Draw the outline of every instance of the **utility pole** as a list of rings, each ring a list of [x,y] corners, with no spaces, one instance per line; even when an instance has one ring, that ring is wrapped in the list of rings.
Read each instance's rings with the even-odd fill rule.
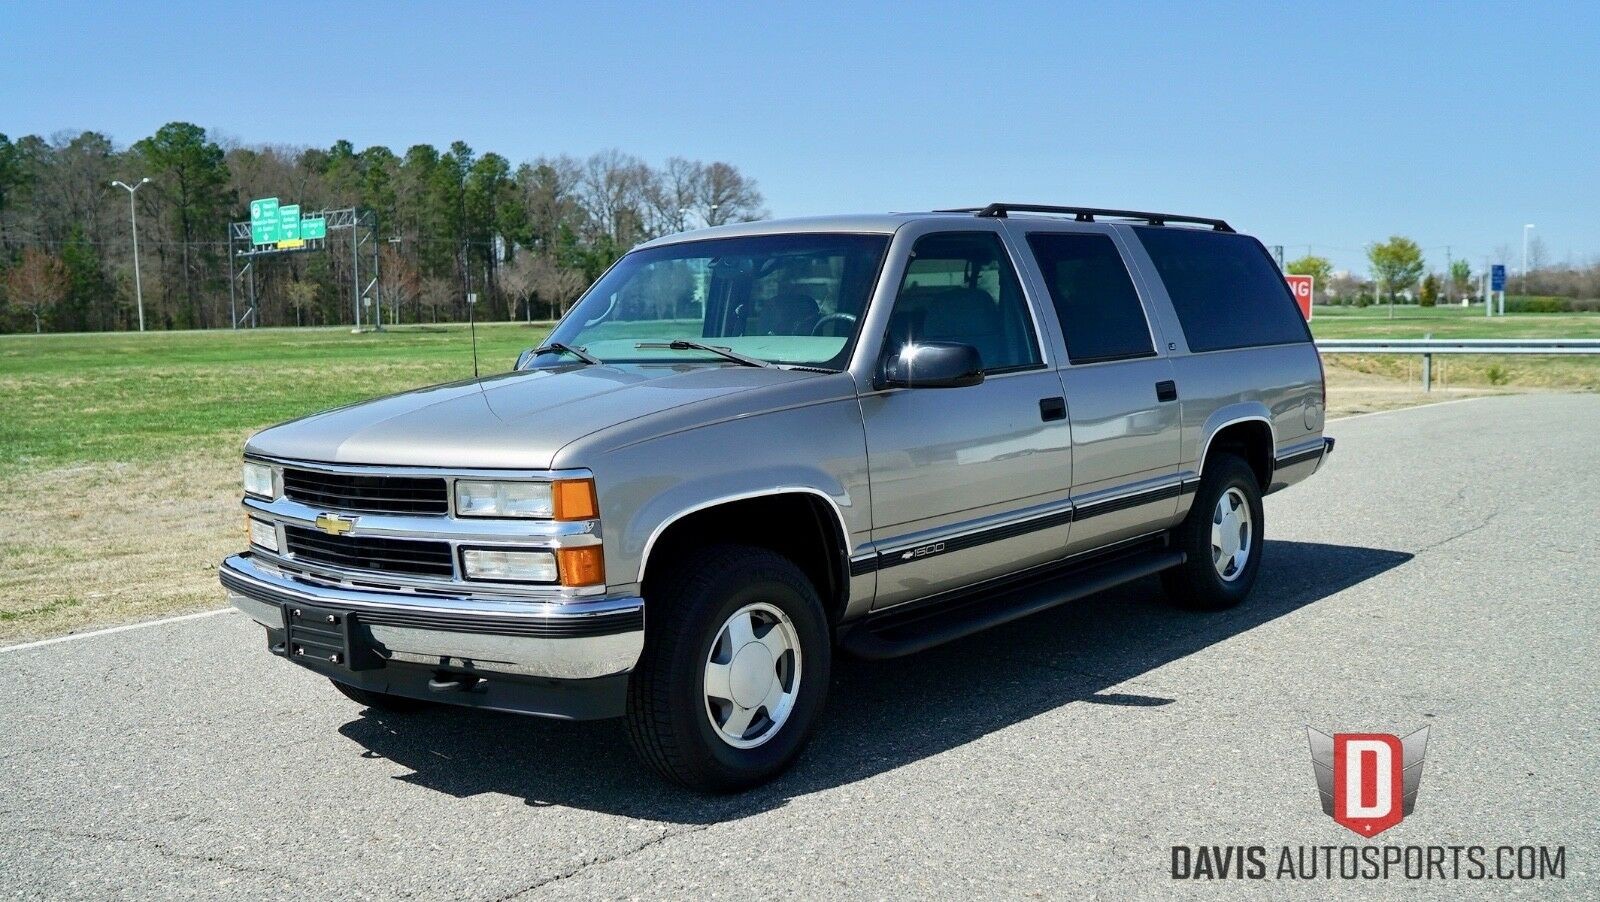
[[[139,332],[145,331],[144,316],[142,302],[142,285],[140,273],[139,252],[137,229],[136,209],[134,195],[139,188],[151,181],[146,177],[131,187],[119,180],[113,181],[111,185],[123,188],[129,193],[130,201],[130,217],[132,228],[132,237],[136,287],[136,297]]]
[[[1449,304],[1453,288],[1453,275],[1452,271],[1453,263],[1453,259],[1450,245],[1445,246],[1447,260],[1447,264],[1443,280],[1444,290],[1444,295]]]
[[[1533,224],[1525,224],[1523,228],[1522,239],[1521,295],[1526,296],[1527,292],[1527,286],[1526,281],[1528,262],[1528,232],[1535,227]]]

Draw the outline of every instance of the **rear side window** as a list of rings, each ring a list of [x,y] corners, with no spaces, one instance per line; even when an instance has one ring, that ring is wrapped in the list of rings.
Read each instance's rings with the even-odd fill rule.
[[[1133,227],[1149,254],[1169,294],[1192,352],[1310,341],[1310,333],[1282,277],[1259,242],[1247,236],[1183,228]]]
[[[1124,263],[1110,236],[1099,234],[1035,233],[1027,237],[1061,322],[1071,363],[1079,364],[1151,356],[1154,351],[1144,310]]]

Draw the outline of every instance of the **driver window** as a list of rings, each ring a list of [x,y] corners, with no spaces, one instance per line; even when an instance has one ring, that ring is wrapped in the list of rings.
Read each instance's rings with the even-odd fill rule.
[[[992,232],[951,232],[928,234],[917,241],[901,285],[888,328],[885,350],[894,355],[907,343],[931,341],[956,342],[971,345],[978,350],[986,375],[1041,366],[1042,358],[1018,279],[999,236]]]

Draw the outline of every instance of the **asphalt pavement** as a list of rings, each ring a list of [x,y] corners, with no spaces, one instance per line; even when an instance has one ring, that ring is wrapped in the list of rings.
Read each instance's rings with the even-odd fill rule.
[[[1266,500],[1267,555],[1252,599],[1220,615],[1173,610],[1151,579],[903,660],[839,663],[819,734],[791,774],[740,797],[702,797],[662,785],[633,761],[619,722],[565,723],[448,709],[401,717],[363,711],[314,675],[268,655],[258,627],[232,612],[0,653],[0,896],[24,898],[341,897],[951,898],[1323,897],[1335,891],[1370,896],[1596,897],[1600,892],[1600,650],[1600,396],[1535,395],[1474,400],[1332,422],[1338,450],[1315,478]],[[1180,881],[1170,876],[1173,845],[1358,846],[1367,844],[1564,846],[1564,880]],[[1413,814],[1371,842],[1334,823],[1320,808],[1305,729],[1431,735]]]

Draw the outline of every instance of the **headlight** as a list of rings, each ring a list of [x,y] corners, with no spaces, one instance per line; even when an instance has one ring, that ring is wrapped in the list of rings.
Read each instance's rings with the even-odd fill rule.
[[[550,483],[539,482],[502,482],[467,480],[458,480],[455,484],[457,516],[480,517],[548,518],[553,515],[553,497]]]
[[[254,518],[247,518],[249,539],[251,544],[277,554],[279,549],[275,527],[271,524]]]
[[[249,495],[266,499],[274,499],[275,495],[273,468],[264,464],[246,461],[242,469],[244,491]]]
[[[593,479],[560,479],[553,482],[510,482],[475,480],[458,480],[455,484],[456,514],[465,517],[545,518],[568,521],[593,519],[599,516],[596,491]]]
[[[558,578],[556,556],[549,551],[521,551],[478,549],[465,549],[462,553],[464,572],[467,579],[523,582],[556,583]]]

